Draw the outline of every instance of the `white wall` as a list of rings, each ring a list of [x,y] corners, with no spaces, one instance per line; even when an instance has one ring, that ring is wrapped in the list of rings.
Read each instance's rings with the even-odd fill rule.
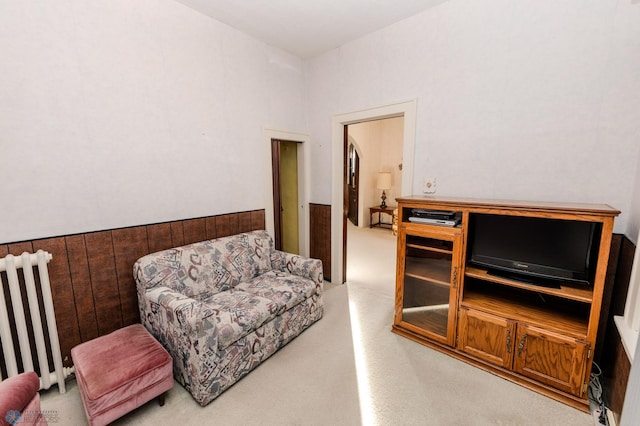
[[[615,229],[635,239],[640,222],[639,189],[638,163],[640,159],[640,3],[631,1],[567,0],[559,2],[492,0],[451,0],[414,17],[364,37],[305,63],[170,0],[110,1],[61,0],[57,2],[5,0],[0,4],[0,158],[4,181],[0,188],[0,242],[12,241],[265,207],[261,182],[263,165],[262,127],[311,132],[312,202],[331,203],[331,118],[335,115],[410,99],[418,99],[414,184],[417,193],[425,176],[438,177],[438,195],[605,202],[623,210]]]
[[[312,202],[330,203],[330,169],[326,166],[331,160],[329,119],[336,115],[410,99],[418,100],[413,192],[418,193],[425,175],[438,178],[438,195],[558,201],[609,203],[623,212],[616,222],[616,232],[626,232],[632,209],[632,195],[640,149],[640,4],[628,1],[568,0],[560,2],[493,0],[470,1],[453,0],[331,51],[306,63],[309,131],[315,143]]]
[[[171,0],[79,0],[43,1],[3,0],[0,4],[0,162],[4,183],[0,186],[0,243],[162,221],[265,208],[262,185],[265,148],[262,142],[262,129],[304,130],[302,60],[264,44]]]

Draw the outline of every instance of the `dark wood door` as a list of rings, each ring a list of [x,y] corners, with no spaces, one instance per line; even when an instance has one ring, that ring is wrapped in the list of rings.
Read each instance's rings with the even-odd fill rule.
[[[274,222],[274,241],[276,249],[281,250],[282,248],[282,225],[281,220],[282,218],[281,213],[282,207],[280,189],[280,141],[278,140],[272,139],[271,143],[272,153],[272,164],[273,194]]]
[[[359,188],[359,157],[352,143],[349,147],[349,156],[348,189],[348,195],[349,199],[348,204],[348,218],[354,225],[358,226],[358,216],[359,200],[358,196]]]

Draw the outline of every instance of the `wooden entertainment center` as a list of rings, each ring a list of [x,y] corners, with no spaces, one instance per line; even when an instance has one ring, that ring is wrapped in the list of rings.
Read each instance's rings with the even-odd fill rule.
[[[398,198],[398,226],[395,316],[392,330],[398,334],[433,348],[584,411],[588,411],[588,389],[598,328],[614,219],[621,212],[607,205],[529,202],[422,196]],[[470,225],[478,215],[492,215],[499,218],[513,216],[594,224],[593,264],[589,284],[583,284],[570,281],[557,281],[559,285],[549,286],[519,277],[495,275],[489,269],[470,264],[470,242],[475,228]],[[455,213],[455,222],[446,224],[425,223],[415,219],[416,210]]]

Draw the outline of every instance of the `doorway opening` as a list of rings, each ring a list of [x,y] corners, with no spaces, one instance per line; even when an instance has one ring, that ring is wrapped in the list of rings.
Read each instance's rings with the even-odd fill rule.
[[[348,219],[358,227],[376,226],[391,229],[395,198],[403,194],[401,190],[402,184],[404,116],[393,117],[366,121],[347,125],[347,137],[345,141],[348,154],[345,165],[347,169],[348,203]]]
[[[334,116],[332,122],[332,192],[331,231],[332,283],[341,284],[346,281],[346,255],[348,203],[348,178],[347,171],[348,145],[344,142],[348,140],[348,126],[354,124],[394,117],[404,117],[402,143],[402,155],[401,186],[396,196],[413,195],[413,174],[416,115],[416,100]],[[364,184],[360,179],[360,185]],[[361,202],[360,211],[363,207]]]
[[[272,139],[272,165],[273,175],[274,237],[276,249],[295,254],[299,254],[299,216],[298,157],[298,142]]]
[[[281,130],[263,129],[264,153],[264,186],[265,228],[272,237],[284,248],[288,248],[303,256],[309,256],[309,183],[310,160],[309,155],[309,135]],[[288,194],[283,197],[280,184],[284,177],[286,188],[284,192]],[[278,156],[274,155],[274,145],[278,146]],[[281,162],[281,155],[284,151],[284,158]],[[285,229],[284,233],[280,232],[281,228]]]

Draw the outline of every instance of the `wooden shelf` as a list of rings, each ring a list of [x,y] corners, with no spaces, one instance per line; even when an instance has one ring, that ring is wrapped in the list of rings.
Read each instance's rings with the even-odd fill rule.
[[[433,247],[425,245],[407,243],[406,246],[407,248],[411,248],[425,251],[430,252],[434,252],[448,254],[452,254],[452,250],[450,249],[445,249],[437,247]]]
[[[421,331],[427,331],[442,336],[446,336],[448,319],[449,305],[442,305],[444,306],[428,307],[423,309],[417,308],[413,308],[403,309],[402,318],[403,321],[416,327]]]
[[[461,231],[462,227],[460,224],[454,227],[434,224],[419,223],[406,221],[401,221],[399,225],[409,232],[414,231],[418,232],[422,230],[426,230],[434,234],[440,234],[444,236],[458,235]]]
[[[490,274],[485,270],[473,267],[467,267],[465,271],[465,276],[470,277],[506,286],[529,290],[538,293],[550,295],[585,303],[591,303],[593,299],[593,292],[590,287],[580,288],[571,286],[563,285],[558,288],[548,287],[531,284]]]
[[[406,257],[405,271],[405,275],[411,277],[424,281],[430,282],[445,286],[450,286],[451,275],[451,261],[447,260],[426,258]]]
[[[604,216],[613,217],[618,216],[621,212],[606,204],[547,202],[538,201],[483,199],[421,195],[395,198],[397,202],[407,208],[423,208],[449,210],[459,210],[489,212],[498,212],[510,214],[516,214],[520,212],[529,215],[536,212],[539,216],[568,214],[574,217],[585,217],[589,219],[595,216]]]
[[[461,305],[515,320],[522,321],[572,336],[579,339],[585,339],[587,335],[588,317],[588,309],[584,316],[570,309],[560,309],[558,304],[547,304],[540,299],[536,299],[534,294],[529,298],[516,297],[512,294],[492,292],[483,292],[466,289]]]

